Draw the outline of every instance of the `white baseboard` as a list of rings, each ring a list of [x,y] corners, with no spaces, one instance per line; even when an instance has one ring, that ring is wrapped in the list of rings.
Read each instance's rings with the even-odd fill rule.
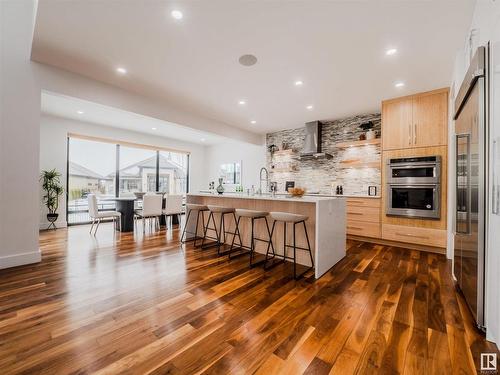
[[[37,263],[41,261],[41,253],[39,248],[37,251],[18,254],[7,256],[0,257],[0,269],[3,269],[28,264]]]

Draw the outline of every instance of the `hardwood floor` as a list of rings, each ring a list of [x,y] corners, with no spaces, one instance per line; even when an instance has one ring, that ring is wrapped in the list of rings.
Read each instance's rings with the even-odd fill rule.
[[[87,226],[42,233],[39,238],[44,260],[39,264],[0,271],[0,374],[128,373],[133,374],[197,373],[226,374],[254,373],[261,374],[372,374],[475,374],[481,352],[497,352],[496,346],[486,341],[476,330],[462,298],[455,291],[445,256],[358,242],[348,241],[348,256],[316,282],[311,275],[298,281],[292,280],[289,267],[282,265],[265,273],[261,268],[247,269],[248,257],[233,259],[217,258],[215,250],[201,250],[179,246],[177,229],[150,234],[117,234],[113,237],[111,225],[101,225],[97,237],[89,236]]]

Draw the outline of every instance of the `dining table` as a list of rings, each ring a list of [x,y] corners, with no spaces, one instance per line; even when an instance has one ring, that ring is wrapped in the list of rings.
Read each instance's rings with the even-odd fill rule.
[[[132,197],[109,197],[100,199],[100,200],[105,201],[114,201],[115,203],[116,211],[121,213],[121,219],[120,226],[116,229],[122,232],[130,232],[134,231],[135,202],[142,202],[142,198]],[[179,224],[178,216],[173,214],[172,221],[172,225]],[[160,216],[160,226],[166,225],[165,215]],[[165,203],[166,199],[164,197],[163,202],[163,208],[165,208]]]

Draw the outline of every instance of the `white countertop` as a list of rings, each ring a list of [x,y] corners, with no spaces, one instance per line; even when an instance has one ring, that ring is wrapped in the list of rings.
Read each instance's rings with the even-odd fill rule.
[[[321,201],[335,200],[340,197],[313,195],[306,195],[302,197],[292,197],[288,195],[281,195],[277,194],[276,196],[266,195],[249,195],[245,193],[226,193],[221,195],[217,194],[205,193],[202,192],[198,193],[188,193],[187,196],[199,196],[219,198],[246,199],[265,200],[294,202],[315,203]],[[347,197],[345,196],[339,196],[342,197]]]
[[[381,197],[380,195],[372,196],[357,194],[351,194],[335,195],[319,193],[317,194],[310,194],[306,193],[303,197],[316,197],[339,198],[361,198],[380,199]],[[222,195],[226,197],[238,196],[245,197],[250,197],[246,193],[226,192]],[[276,196],[284,197],[288,197],[287,200],[291,199],[289,194],[284,192],[276,193]],[[199,194],[200,195],[204,195],[209,196],[216,195],[206,191],[202,191],[198,193],[192,193],[195,195]],[[266,195],[261,196],[257,194],[254,196],[261,197],[265,197]],[[191,193],[187,194],[190,195]]]

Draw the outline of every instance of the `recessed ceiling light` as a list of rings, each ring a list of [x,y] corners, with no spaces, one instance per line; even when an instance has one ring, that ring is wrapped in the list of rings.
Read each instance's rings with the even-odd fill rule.
[[[389,48],[386,52],[386,55],[391,56],[391,55],[395,55],[397,53],[397,49],[393,48],[390,49]]]
[[[201,138],[200,140],[201,142],[205,142],[207,140],[205,138]]]
[[[179,20],[183,18],[183,13],[181,11],[177,10],[173,10],[171,13],[171,16],[175,19]]]
[[[395,85],[396,88],[401,88],[405,86],[405,83],[403,82],[396,82]]]
[[[299,80],[295,81],[295,86],[302,86],[303,85],[303,81]]]
[[[245,105],[246,103],[246,101],[244,100],[239,100],[238,104],[239,103],[241,105]]]
[[[313,106],[312,105],[308,105],[306,108],[306,109],[311,110],[313,109]]]
[[[155,127],[150,128],[153,130],[157,130],[157,128]]]
[[[258,122],[255,120],[251,120],[250,122],[251,124],[255,124]]]
[[[116,67],[116,72],[123,75],[127,73],[127,70],[126,69],[122,67],[118,67],[117,69]]]
[[[79,114],[83,114],[84,112],[85,111],[78,110],[77,113]]]
[[[257,61],[257,57],[251,54],[247,54],[240,56],[239,60],[238,60],[241,65],[246,66],[252,66],[256,64],[258,60]]]

